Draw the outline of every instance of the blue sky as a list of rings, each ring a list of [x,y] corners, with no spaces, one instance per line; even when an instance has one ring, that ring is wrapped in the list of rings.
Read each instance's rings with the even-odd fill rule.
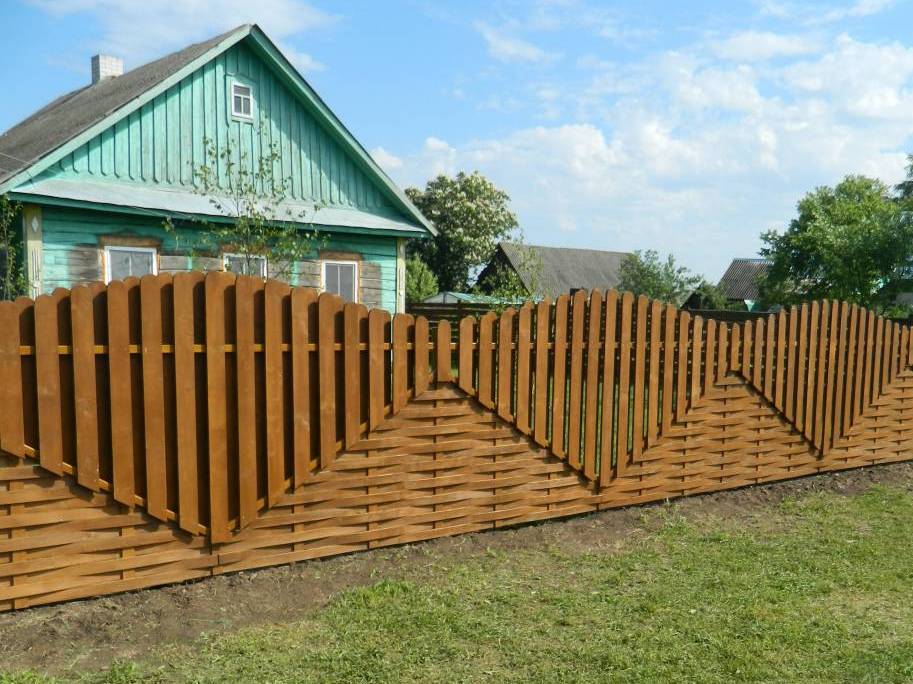
[[[905,154],[913,148],[913,1],[851,0],[829,3],[796,1],[607,3],[589,0],[337,2],[317,0],[2,0],[5,47],[0,73],[6,92],[0,114],[1,131],[60,94],[87,82],[90,56],[98,51],[123,56],[129,68],[246,21],[259,22],[387,171],[402,185],[420,184],[436,173],[479,169],[510,194],[529,242],[619,250],[656,249],[715,279],[732,257],[756,254],[761,230],[786,226],[802,193],[819,184],[832,184],[848,173],[867,173],[894,184],[903,176]]]

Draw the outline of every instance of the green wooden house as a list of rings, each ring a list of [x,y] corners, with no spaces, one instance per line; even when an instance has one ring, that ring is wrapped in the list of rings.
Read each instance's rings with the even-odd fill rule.
[[[284,207],[307,230],[316,229],[321,237],[309,258],[282,269],[292,284],[317,287],[369,305],[400,312],[404,307],[404,241],[433,234],[433,228],[383,171],[257,25],[245,25],[125,73],[120,59],[102,56],[92,58],[92,84],[62,96],[0,136],[0,191],[23,204],[23,253],[31,296],[82,283],[122,278],[130,275],[198,269],[236,269],[239,262],[227,244],[215,248],[201,236],[206,221],[227,220],[199,190],[198,169],[209,162],[205,140],[221,149],[226,143],[255,161],[268,149],[278,152],[276,176],[289,181]],[[273,275],[273,267],[265,257],[255,267],[263,275]],[[171,218],[177,230],[165,230],[164,219]],[[225,168],[212,168],[225,183]]]

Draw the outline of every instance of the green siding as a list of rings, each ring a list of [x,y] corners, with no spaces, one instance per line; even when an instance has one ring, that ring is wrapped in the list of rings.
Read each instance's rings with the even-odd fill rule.
[[[164,229],[160,218],[86,210],[45,207],[43,214],[43,237],[42,288],[47,294],[58,287],[68,288],[87,279],[79,269],[85,255],[91,255],[93,250],[100,249],[99,237],[124,236],[153,238],[160,241],[162,253],[184,253],[194,248],[194,235],[201,229],[192,227],[179,230],[179,246],[175,241],[175,237]],[[323,231],[328,240],[319,247],[326,250],[360,253],[364,261],[376,264],[379,270],[382,290],[381,306],[394,312],[396,304],[396,242],[395,238],[364,235],[334,235]]]
[[[280,156],[275,171],[277,177],[291,179],[290,194],[296,200],[312,201],[326,206],[354,208],[377,214],[398,214],[382,188],[366,174],[359,161],[344,150],[312,114],[307,103],[295,96],[272,68],[243,40],[57,163],[40,176],[91,181],[135,182],[154,187],[191,189],[194,184],[194,169],[207,162],[203,139],[210,138],[220,149],[229,141],[235,149],[245,152],[252,170],[262,151],[275,144]],[[233,77],[253,87],[256,115],[262,123],[244,122],[230,117],[228,89]],[[219,175],[223,185],[226,180],[224,163],[219,163]]]

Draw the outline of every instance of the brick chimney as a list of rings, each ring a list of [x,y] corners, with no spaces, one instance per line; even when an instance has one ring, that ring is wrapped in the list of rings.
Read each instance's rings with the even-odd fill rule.
[[[123,75],[124,71],[124,64],[121,58],[100,54],[92,57],[91,62],[92,84],[96,84],[100,81],[105,80]]]

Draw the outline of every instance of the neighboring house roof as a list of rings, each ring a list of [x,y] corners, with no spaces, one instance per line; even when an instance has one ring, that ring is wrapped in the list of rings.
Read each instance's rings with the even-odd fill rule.
[[[473,293],[466,293],[451,291],[443,291],[424,299],[422,303],[440,303],[445,304],[456,303],[479,304],[505,304],[520,303],[513,300],[509,300],[492,296]]]
[[[498,245],[498,249],[520,278],[531,295],[554,296],[567,293],[575,289],[591,290],[597,288],[603,290],[618,287],[621,261],[630,253],[587,249],[530,245],[503,242]]]
[[[0,135],[0,193],[11,191],[28,191],[23,186],[76,148],[132,113],[198,68],[249,36],[285,75],[298,95],[310,103],[335,137],[376,180],[399,211],[430,233],[436,233],[433,226],[386,174],[260,28],[254,24],[245,24],[232,30],[191,46],[113,78],[102,80],[64,95]],[[39,195],[39,187],[31,187],[29,191]]]
[[[728,300],[755,300],[759,299],[758,278],[765,274],[770,264],[769,260],[761,258],[735,258],[731,263],[720,280],[718,285],[722,290]]]

